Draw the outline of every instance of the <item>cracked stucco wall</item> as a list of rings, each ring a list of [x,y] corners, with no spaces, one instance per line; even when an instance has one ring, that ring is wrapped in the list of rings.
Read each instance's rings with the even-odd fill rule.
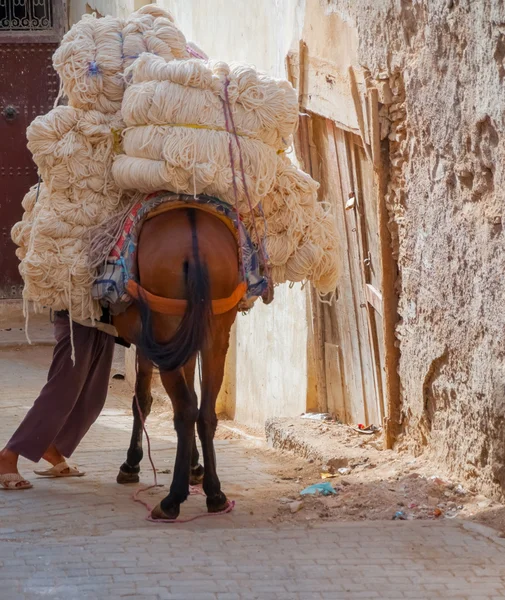
[[[497,495],[505,495],[505,259],[503,230],[505,137],[504,109],[505,43],[505,5],[499,0],[408,0],[320,0],[327,12],[334,12],[353,23],[358,32],[360,62],[376,78],[390,77],[404,87],[404,113],[399,136],[390,136],[391,177],[387,197],[400,273],[398,284],[400,323],[397,331],[401,352],[400,369],[404,433],[404,442],[419,452],[427,450],[471,485],[475,484]]]

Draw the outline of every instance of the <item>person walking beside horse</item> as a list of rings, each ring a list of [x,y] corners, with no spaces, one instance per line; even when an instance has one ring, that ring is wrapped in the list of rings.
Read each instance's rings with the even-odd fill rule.
[[[0,486],[6,490],[19,490],[31,488],[32,484],[18,472],[19,455],[36,463],[42,458],[52,465],[50,469],[34,472],[42,477],[79,477],[85,474],[75,467],[67,464],[66,459],[71,456],[103,408],[106,398],[115,342],[114,337],[104,332],[72,322],[75,351],[75,365],[71,358],[71,323],[66,312],[59,312],[55,314],[54,327],[56,342],[47,382],[33,405],[16,431],[0,453]]]

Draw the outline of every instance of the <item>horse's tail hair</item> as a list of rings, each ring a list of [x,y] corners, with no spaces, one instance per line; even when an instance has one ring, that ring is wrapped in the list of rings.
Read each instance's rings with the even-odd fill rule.
[[[137,301],[141,320],[141,331],[136,342],[139,351],[150,360],[162,371],[172,371],[183,367],[195,354],[203,349],[209,335],[211,327],[212,304],[209,275],[207,265],[201,263],[199,252],[196,225],[195,209],[188,209],[188,214],[191,226],[192,234],[193,257],[184,263],[187,306],[180,323],[171,339],[165,343],[157,341],[154,334],[152,320],[152,312],[145,299],[140,296]]]

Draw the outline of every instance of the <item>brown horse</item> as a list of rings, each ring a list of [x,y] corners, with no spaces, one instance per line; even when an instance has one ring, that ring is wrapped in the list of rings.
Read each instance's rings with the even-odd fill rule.
[[[174,519],[179,515],[180,505],[188,496],[190,483],[202,481],[209,512],[218,512],[228,505],[217,474],[214,447],[214,436],[217,424],[215,408],[217,396],[222,383],[231,327],[237,315],[237,302],[226,312],[216,315],[216,300],[232,298],[239,281],[239,263],[237,242],[233,234],[224,222],[214,215],[190,205],[186,208],[177,208],[156,216],[144,223],[139,239],[137,256],[139,280],[144,292],[140,292],[136,302],[124,313],[113,319],[119,335],[137,345],[137,374],[135,393],[144,418],[149,414],[152,401],[150,392],[153,364],[159,366],[162,383],[173,404],[174,422],[178,440],[173,479],[169,493],[152,512],[152,518]],[[134,424],[130,448],[118,476],[118,483],[137,482],[142,456],[142,425],[134,398],[133,406]],[[157,311],[153,296],[160,302],[163,298],[178,300],[185,307],[177,317]],[[201,404],[199,410],[194,385],[196,358],[200,352],[202,372]],[[204,468],[200,465],[195,436],[195,424],[202,444]]]

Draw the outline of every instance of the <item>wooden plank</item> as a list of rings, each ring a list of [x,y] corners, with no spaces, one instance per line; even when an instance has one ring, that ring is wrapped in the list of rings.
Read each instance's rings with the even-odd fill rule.
[[[380,315],[382,315],[382,296],[380,292],[370,284],[366,284],[365,289],[365,294],[367,300]]]
[[[316,362],[317,394],[318,405],[321,411],[325,412],[328,410],[327,401],[327,388],[325,364],[324,349],[324,323],[323,308],[315,289],[311,288],[312,324],[313,332],[312,336],[313,340],[313,350]]]
[[[364,117],[363,114],[363,109],[355,74],[352,66],[350,66],[348,70],[352,97],[356,113],[360,133],[367,157],[372,161],[371,150],[367,142],[367,137]]]
[[[381,245],[378,227],[378,193],[373,166],[368,160],[362,148],[355,148],[356,180],[360,190],[360,198],[359,207],[361,222],[361,229],[363,254],[365,263],[364,264],[365,281],[372,284],[378,290],[382,289],[382,256]]]
[[[299,122],[299,128],[298,132],[300,149],[297,153],[297,156],[300,162],[302,169],[310,174],[312,173],[311,164],[311,160],[309,142],[308,123],[310,120],[310,115],[300,115]]]
[[[309,146],[311,153],[312,176],[321,182],[318,195],[319,199],[328,202],[330,194],[329,188],[331,184],[330,167],[326,149],[328,145],[325,122],[323,118],[313,115],[309,129]],[[335,320],[335,307],[321,302],[318,294],[313,288],[313,302],[317,309],[318,321],[320,336],[320,366],[322,371],[321,376],[324,380],[324,389],[322,386],[322,393],[324,390],[324,403],[320,393],[320,403],[328,412],[334,412],[336,408],[331,405],[330,395],[328,389],[331,383],[327,378],[326,361],[325,353],[326,349],[325,342],[338,343],[339,336],[338,325]]]
[[[381,423],[383,423],[387,416],[386,388],[386,364],[385,360],[386,352],[386,348],[383,335],[383,320],[382,315],[370,306],[369,309],[369,316],[372,327],[377,333],[377,336],[373,339],[376,344],[375,349],[376,356],[380,367],[378,375],[381,388],[381,392],[379,400],[379,408],[381,419]]]
[[[342,201],[340,220],[340,227],[342,232],[344,252],[347,258],[346,270],[341,279],[345,294],[341,308],[341,312],[346,314],[345,324],[346,336],[346,342],[341,341],[343,367],[345,380],[348,390],[350,420],[356,422],[368,422],[367,400],[374,392],[370,390],[370,380],[374,381],[371,366],[368,335],[365,319],[366,302],[361,277],[361,268],[356,233],[357,228],[355,210],[345,211],[345,205]],[[351,176],[349,155],[346,138],[347,134],[340,130],[334,128],[335,150],[340,176],[340,183],[342,191],[341,198],[346,199],[355,192]]]
[[[363,291],[366,298],[367,292],[367,284],[373,273],[376,279],[381,280],[378,238],[376,233],[377,225],[377,215],[375,199],[376,190],[374,186],[375,176],[372,164],[368,161],[362,148],[352,145],[351,157],[352,161],[352,175],[358,200],[357,221],[357,240],[359,247]],[[368,335],[368,355],[371,361],[372,376],[370,382],[374,384],[374,394],[367,394],[367,408],[370,420],[375,424],[382,424],[384,409],[383,386],[379,347],[383,342],[382,332],[377,331],[374,310],[367,302],[366,319],[366,327]],[[369,240],[374,246],[368,245]]]
[[[299,42],[299,58],[298,93],[298,97],[300,109],[303,105],[303,97],[305,93],[306,84],[307,78],[307,62],[308,50],[307,45],[304,40],[301,39]]]
[[[345,400],[342,375],[341,370],[341,364],[340,349],[338,345],[325,342],[325,363],[328,399],[328,408],[329,412],[343,422],[347,419],[345,404]]]
[[[306,408],[307,412],[328,412],[326,388],[325,373],[322,368],[322,360],[324,360],[324,354],[322,350],[321,328],[319,322],[319,315],[314,313],[318,308],[314,303],[314,290],[309,286],[306,287],[306,312],[308,328],[307,353],[307,393]]]
[[[288,57],[291,72],[290,76],[299,84],[295,86],[299,93],[299,102],[302,109],[330,119],[341,128],[349,131],[353,131],[359,134],[359,128],[350,89],[348,75],[345,68],[341,68],[333,63],[310,55],[306,42],[296,52],[290,51]],[[299,78],[302,71],[304,82],[300,85]],[[300,66],[303,61],[303,68]],[[361,73],[357,73],[360,78]]]
[[[314,141],[314,133],[313,129],[314,125],[314,122],[317,117],[314,117],[307,120],[308,132],[308,142],[310,157],[311,170],[311,174],[312,178],[321,183],[322,181],[320,170],[320,164],[321,158],[319,155],[318,150]]]
[[[401,429],[401,412],[400,381],[398,371],[400,354],[395,333],[398,320],[398,301],[396,285],[398,274],[398,268],[392,252],[392,242],[389,227],[389,212],[386,206],[385,198],[387,190],[387,179],[384,174],[383,168],[376,171],[377,189],[377,200],[378,232],[380,243],[382,280],[381,291],[383,298],[383,311],[382,318],[377,318],[377,331],[381,330],[383,335],[383,353],[381,361],[384,365],[383,376],[384,383],[385,425],[385,444],[386,448],[392,448]]]
[[[308,389],[307,404],[308,407],[314,404],[313,392],[314,384],[316,389],[316,400],[318,407],[321,412],[327,412],[327,401],[326,378],[324,351],[324,318],[321,304],[318,296],[315,290],[310,286],[310,291],[307,295],[307,299],[310,304],[309,308],[311,319],[308,321],[310,329],[307,352],[309,360],[313,360],[314,369],[311,376],[316,379],[310,381],[311,388]],[[300,120],[298,134],[299,144],[299,154],[297,148],[297,156],[303,169],[312,175],[311,153],[309,142],[309,124],[311,120],[310,115],[301,115]]]
[[[377,172],[382,166],[381,156],[380,129],[379,114],[379,104],[378,91],[375,87],[368,90],[368,104],[370,119],[370,134],[371,150],[374,168]]]

